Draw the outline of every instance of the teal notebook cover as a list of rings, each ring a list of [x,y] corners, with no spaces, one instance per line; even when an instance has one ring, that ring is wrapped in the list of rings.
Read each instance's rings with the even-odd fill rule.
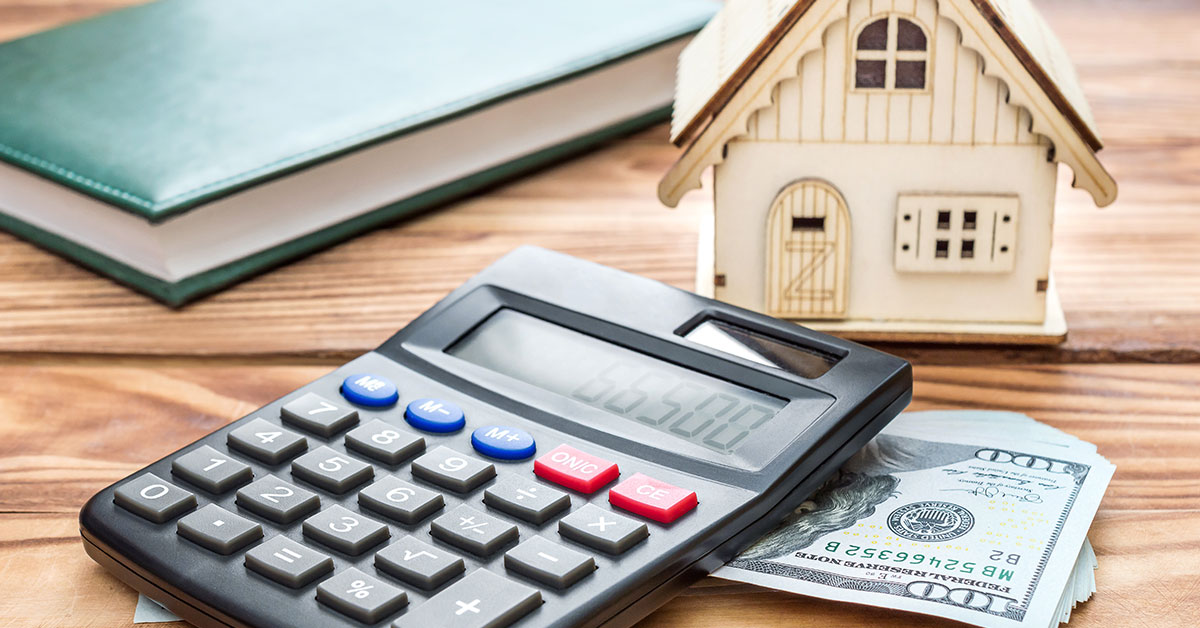
[[[162,221],[248,187],[586,73],[696,32],[717,8],[709,0],[463,0],[428,2],[295,0],[276,2],[164,0],[109,14],[0,45],[0,159],[152,222]],[[666,110],[652,112],[389,205],[303,238],[175,283],[164,282],[1,212],[0,226],[176,305],[268,267],[403,215],[453,198],[664,118]]]

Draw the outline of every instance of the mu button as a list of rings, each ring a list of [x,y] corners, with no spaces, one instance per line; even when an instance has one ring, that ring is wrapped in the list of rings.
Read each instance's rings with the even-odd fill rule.
[[[585,494],[591,494],[619,476],[618,464],[582,452],[566,445],[561,445],[535,460],[534,465],[535,474],[544,479]]]
[[[638,472],[609,491],[609,502],[617,507],[662,523],[670,523],[695,507],[698,502],[695,492],[668,484],[654,479]]]

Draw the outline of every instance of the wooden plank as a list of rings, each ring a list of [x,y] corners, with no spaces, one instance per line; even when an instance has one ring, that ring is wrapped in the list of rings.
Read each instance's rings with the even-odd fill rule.
[[[392,226],[318,254],[175,312],[7,235],[0,234],[0,356],[32,352],[164,355],[352,356],[374,346],[459,283],[514,246],[525,243],[548,246],[689,288],[694,281],[696,223],[711,204],[709,189],[686,196],[681,210],[665,210],[654,198],[655,184],[678,153],[667,144],[665,125],[606,146],[603,150],[421,218]],[[934,347],[893,347],[908,357],[938,363],[1200,360],[1200,229],[1196,229],[1200,192],[1194,180],[1200,157],[1200,66],[1172,60],[1200,58],[1200,39],[1193,37],[1200,12],[1192,2],[1157,0],[1141,3],[1059,2],[1039,5],[1075,59],[1108,147],[1100,155],[1121,184],[1120,198],[1113,207],[1097,211],[1085,194],[1068,188],[1070,172],[1061,173],[1053,266],[1071,331],[1066,345],[1050,350],[991,349],[966,352]],[[0,6],[1,34],[11,37],[117,4],[2,0]]]
[[[48,359],[28,364],[0,366],[0,405],[6,418],[0,425],[0,563],[4,568],[0,615],[13,625],[127,626],[132,615],[134,594],[86,558],[78,539],[76,511],[94,491],[328,370],[321,366],[204,365],[116,366]],[[1193,425],[1200,408],[1200,365],[1068,365],[1060,366],[989,368],[918,367],[915,409],[972,407],[1021,411],[1094,443],[1118,468],[1090,535],[1100,557],[1099,596],[1079,609],[1072,626],[1122,625],[1121,617],[1148,617],[1156,627],[1200,622],[1200,605],[1190,592],[1200,574],[1200,563],[1179,559],[1200,551],[1200,457],[1200,433]],[[893,626],[912,625],[951,626],[900,613],[798,597],[709,580],[649,617],[642,626]]]

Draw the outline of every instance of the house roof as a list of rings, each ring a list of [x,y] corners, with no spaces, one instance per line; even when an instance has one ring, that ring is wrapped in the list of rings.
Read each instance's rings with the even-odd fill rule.
[[[729,101],[760,63],[810,8],[816,0],[729,0],[725,6],[693,40],[680,56],[670,140],[680,146],[696,138]],[[1061,44],[1030,0],[968,0],[984,17],[1081,139],[1094,151],[1102,149],[1091,112],[1070,60]]]

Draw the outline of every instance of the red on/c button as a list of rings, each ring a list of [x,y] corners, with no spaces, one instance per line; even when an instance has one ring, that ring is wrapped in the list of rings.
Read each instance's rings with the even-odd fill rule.
[[[695,507],[698,502],[695,492],[665,483],[640,473],[639,472],[611,489],[609,493],[609,502],[615,506],[641,516],[663,523],[670,523]]]
[[[619,476],[618,464],[585,453],[566,445],[561,445],[535,460],[534,465],[535,474],[544,479],[586,494],[593,493]]]

